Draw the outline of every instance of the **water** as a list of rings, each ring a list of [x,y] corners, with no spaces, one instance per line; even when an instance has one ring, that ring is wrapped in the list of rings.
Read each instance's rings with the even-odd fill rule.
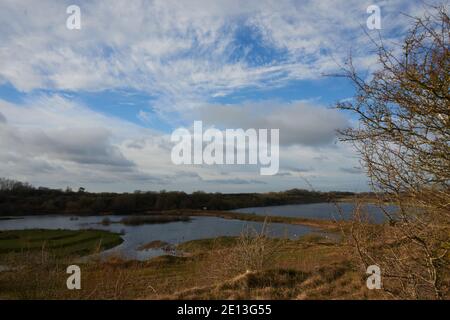
[[[69,216],[62,216],[48,215],[46,216],[25,216],[18,219],[0,220],[0,230],[12,230],[40,228],[45,229],[68,229],[72,230],[89,229],[98,229],[124,233],[122,237],[124,242],[120,245],[103,252],[101,256],[117,255],[129,259],[145,260],[149,258],[167,253],[160,249],[136,250],[140,246],[155,240],[160,240],[175,245],[182,242],[199,239],[212,238],[220,236],[237,236],[247,227],[252,228],[257,231],[261,231],[263,223],[224,219],[213,217],[194,217],[188,222],[174,222],[162,224],[149,224],[134,226],[129,226],[118,223],[102,226],[101,221],[107,217],[113,222],[119,222],[124,216],[88,216],[76,217],[77,221]],[[273,237],[287,237],[294,239],[306,234],[320,232],[316,229],[304,226],[274,223],[269,226],[269,235]]]
[[[352,213],[355,208],[355,203],[339,203],[338,206],[341,210],[341,214],[334,203],[314,203],[312,204],[286,205],[277,206],[244,208],[235,210],[235,212],[246,213],[253,213],[259,215],[281,216],[292,217],[296,217],[316,219],[323,219],[327,220],[331,219],[342,220],[340,219],[348,220],[352,217]],[[386,220],[386,217],[381,209],[377,205],[371,204],[366,204],[362,207],[368,214],[371,221],[375,223],[380,223]],[[396,211],[396,206],[391,205],[387,205],[383,207],[390,215]]]
[[[134,226],[129,226],[118,223],[102,226],[101,221],[107,217],[113,222],[119,222],[124,216],[88,216],[76,217],[76,220],[69,216],[46,215],[48,216],[25,216],[18,219],[0,220],[0,230],[11,230],[41,228],[46,229],[68,229],[72,230],[87,229],[98,229],[116,232],[123,232],[124,242],[118,246],[103,252],[101,256],[106,256],[118,254],[125,258],[143,260],[168,253],[161,249],[137,250],[137,248],[152,241],[159,240],[175,245],[186,241],[224,236],[237,236],[247,227],[260,231],[263,224],[259,222],[252,222],[211,217],[194,217],[188,222],[174,222],[162,224],[149,224]],[[318,219],[350,219],[354,207],[354,203],[339,203],[342,213],[342,217],[339,215],[335,205],[328,203],[308,204],[246,208],[233,210],[237,212],[276,216],[299,217]],[[321,232],[317,229],[305,226],[276,223],[271,223],[269,229],[269,235],[275,237],[287,237],[294,239],[306,234]],[[368,203],[365,207],[373,222],[379,223],[385,220],[383,213],[377,206]],[[385,206],[386,210],[391,213],[395,211],[395,206]]]

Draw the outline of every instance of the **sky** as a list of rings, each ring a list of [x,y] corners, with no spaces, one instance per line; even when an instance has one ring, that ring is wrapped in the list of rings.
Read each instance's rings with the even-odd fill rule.
[[[352,100],[354,89],[346,79],[328,76],[338,72],[350,53],[359,72],[367,77],[378,67],[370,36],[381,36],[386,43],[400,43],[411,21],[407,15],[418,16],[426,10],[422,1],[401,0],[379,1],[350,0],[326,1],[262,0],[234,1],[195,0],[187,1],[158,0],[152,1],[47,1],[1,0],[0,9],[0,176],[54,188],[83,187],[89,191],[180,190],[188,192],[199,190],[211,192],[265,192],[299,188],[321,190],[367,191],[369,187],[357,154],[351,145],[339,141],[335,130],[357,125],[357,119],[333,108],[335,102]],[[206,128],[280,128],[280,167],[277,176],[261,176],[256,165],[175,165],[171,160],[171,133],[179,127],[192,128],[195,120],[202,120]],[[70,30],[66,26],[68,5],[78,5],[81,11],[81,29]],[[370,15],[366,10],[369,5],[379,5],[381,16],[381,30],[368,30],[366,22]]]

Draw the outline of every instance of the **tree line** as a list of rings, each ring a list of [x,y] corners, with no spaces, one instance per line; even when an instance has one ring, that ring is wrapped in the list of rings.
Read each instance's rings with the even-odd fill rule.
[[[75,191],[69,188],[65,190],[40,187],[35,187],[30,184],[8,179],[0,179],[0,215],[27,215],[50,214],[132,214],[156,211],[184,209],[219,210],[228,210],[246,207],[264,206],[321,202],[340,197],[349,196],[354,193],[348,192],[324,192],[296,189],[280,192],[258,193],[239,193],[233,194],[197,192],[189,193],[177,191],[136,191],[132,193],[95,193],[87,192],[83,187]]]

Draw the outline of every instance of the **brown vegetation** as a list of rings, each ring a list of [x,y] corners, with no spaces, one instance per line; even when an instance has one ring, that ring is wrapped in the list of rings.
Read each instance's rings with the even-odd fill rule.
[[[179,221],[186,222],[190,221],[190,220],[189,216],[166,215],[153,215],[149,216],[132,216],[120,219],[120,223],[121,223],[125,225],[132,225],[153,224],[159,224],[164,223],[175,222]]]
[[[381,40],[377,43],[380,68],[368,82],[362,79],[355,70],[350,59],[342,74],[355,84],[357,92],[354,102],[338,103],[338,109],[350,111],[358,115],[360,122],[358,127],[342,131],[342,139],[353,143],[359,152],[364,166],[375,190],[380,196],[380,202],[387,200],[400,208],[398,214],[394,217],[385,212],[390,222],[380,229],[367,224],[363,213],[358,210],[349,233],[349,238],[364,266],[377,265],[381,267],[384,293],[393,298],[438,299],[449,298],[450,284],[450,209],[449,205],[450,195],[450,97],[449,93],[450,75],[450,22],[446,6],[430,8],[431,13],[424,17],[413,18],[413,24],[404,42],[399,47],[389,48]]]
[[[15,254],[1,257],[0,264],[9,266],[11,270],[0,272],[0,299],[180,299],[212,299],[216,298],[233,299],[339,299],[343,298],[363,299],[380,297],[376,293],[366,288],[364,275],[353,270],[355,264],[347,254],[348,250],[343,243],[334,242],[318,236],[310,236],[297,240],[267,239],[262,232],[256,234],[252,231],[245,231],[240,238],[228,237],[193,241],[183,244],[176,248],[190,254],[186,256],[160,256],[144,262],[123,260],[119,257],[112,257],[107,260],[90,260],[82,262],[76,257],[58,258],[47,251]],[[82,268],[82,290],[67,290],[65,283],[67,276],[64,269],[75,262]],[[249,253],[242,257],[235,254],[243,252]]]

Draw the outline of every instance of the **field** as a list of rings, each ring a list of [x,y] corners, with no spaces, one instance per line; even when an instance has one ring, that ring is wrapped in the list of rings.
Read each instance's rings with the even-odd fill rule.
[[[63,256],[82,255],[90,253],[96,250],[104,250],[115,246],[119,244],[123,241],[119,234],[97,230],[83,230],[79,231],[65,230],[50,230],[33,229],[29,230],[0,231],[0,256],[10,253],[32,252],[49,250],[54,254],[58,256]]]
[[[101,238],[103,245],[112,245],[117,242],[117,235],[96,231],[64,231],[35,230],[15,232],[2,232],[2,263],[11,269],[0,273],[0,299],[187,299],[265,299],[368,298],[376,297],[376,293],[366,289],[364,271],[358,269],[348,254],[349,248],[341,242],[317,236],[306,236],[298,240],[270,239],[260,235],[244,235],[240,237],[224,237],[191,241],[180,244],[177,249],[184,252],[184,256],[161,256],[143,262],[123,260],[119,257],[112,257],[105,261],[91,260],[80,262],[80,254],[92,250]],[[82,272],[82,289],[71,291],[66,288],[66,267],[74,263],[80,265]],[[67,249],[73,254],[61,256],[61,250]],[[17,237],[13,245],[7,238]]]

